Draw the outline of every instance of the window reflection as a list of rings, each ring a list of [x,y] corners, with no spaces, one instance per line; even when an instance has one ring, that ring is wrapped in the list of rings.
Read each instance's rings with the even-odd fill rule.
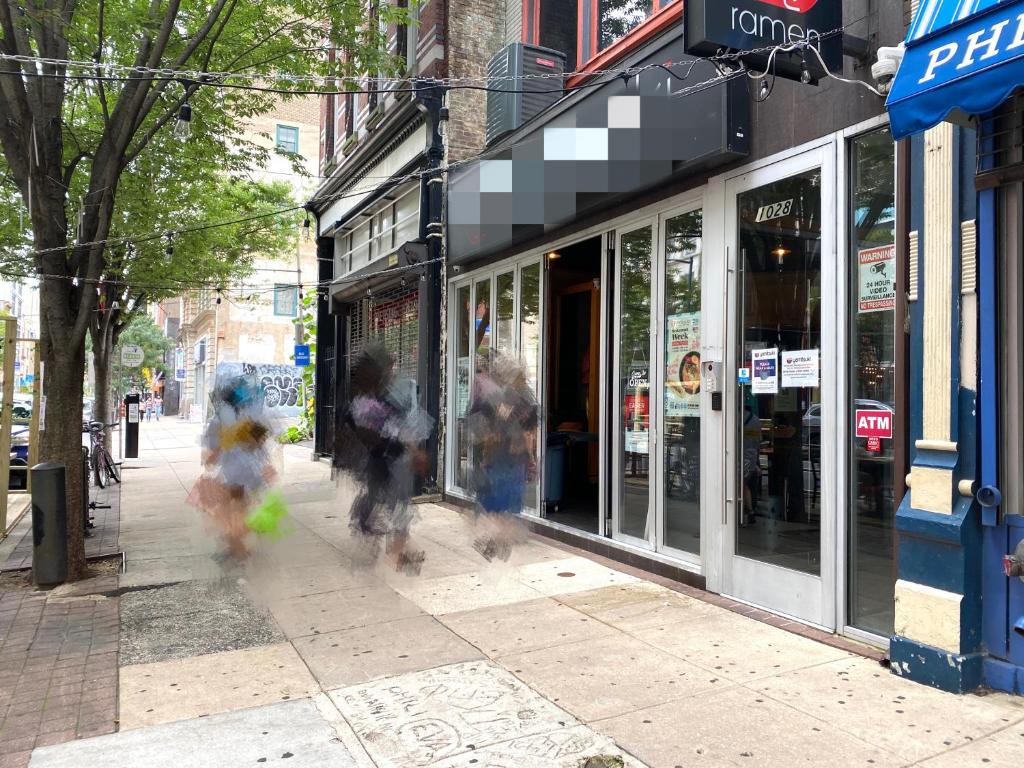
[[[598,34],[599,50],[603,50],[638,26],[649,17],[652,11],[652,0],[598,0]]]
[[[455,437],[455,452],[457,464],[455,470],[455,485],[463,490],[468,488],[469,457],[468,440],[465,425],[470,395],[470,349],[471,327],[470,286],[466,285],[457,290],[457,312],[456,325],[457,329],[456,346],[455,418],[456,422]]]
[[[820,401],[821,263],[821,178],[818,170],[797,175],[743,193],[738,197],[741,258],[741,343],[737,352],[752,377],[738,401],[738,421],[741,433],[742,512],[736,528],[736,554],[778,566],[817,575],[821,572],[821,444],[822,416]],[[795,353],[814,364],[801,366],[802,375],[789,363]]]
[[[895,316],[895,237],[894,144],[887,128],[851,140],[852,208],[850,226],[851,236],[849,262],[852,305],[850,311],[849,418],[856,428],[858,410],[892,415],[894,423],[896,411],[894,354]],[[849,558],[849,624],[887,637],[894,631],[894,458],[892,438],[857,437],[853,428],[850,447]]]
[[[620,270],[619,381],[622,439],[619,520],[619,533],[644,540],[648,539],[650,422],[651,266],[652,227],[646,227],[622,235],[620,243]]]
[[[702,211],[698,210],[668,219],[665,223],[665,303],[664,334],[665,342],[664,440],[665,545],[696,554],[700,553],[700,482],[701,286]]]

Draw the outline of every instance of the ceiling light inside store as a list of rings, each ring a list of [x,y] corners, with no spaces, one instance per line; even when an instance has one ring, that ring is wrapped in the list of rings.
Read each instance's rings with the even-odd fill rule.
[[[787,249],[782,246],[778,246],[777,248],[772,251],[772,252],[781,263],[784,257],[792,252],[788,249]]]
[[[554,260],[560,258],[561,256],[562,255],[558,253],[554,251],[550,252],[546,255],[549,261],[550,260]]]

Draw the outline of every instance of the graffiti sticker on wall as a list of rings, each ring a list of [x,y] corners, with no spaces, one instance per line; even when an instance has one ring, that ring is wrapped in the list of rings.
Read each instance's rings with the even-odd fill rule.
[[[247,363],[220,363],[217,367],[217,378],[244,375],[254,376],[259,382],[264,394],[264,404],[266,408],[275,409],[279,415],[296,415],[300,412],[303,402],[302,369],[292,365]]]

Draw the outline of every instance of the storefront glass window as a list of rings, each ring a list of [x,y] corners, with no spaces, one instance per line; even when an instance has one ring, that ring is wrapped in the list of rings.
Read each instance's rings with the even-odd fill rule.
[[[824,425],[820,397],[822,195],[820,171],[815,169],[741,193],[738,198],[740,245],[740,344],[737,352],[749,379],[737,401],[741,451],[737,458],[742,490],[742,511],[736,527],[735,554],[780,567],[817,575],[821,572],[821,438]]]
[[[473,345],[476,358],[476,369],[479,370],[487,364],[488,353],[491,348],[492,337],[491,320],[491,281],[489,278],[475,282],[475,304],[474,319],[475,333]]]
[[[888,127],[853,139],[850,143],[851,189],[849,275],[851,285],[849,383],[849,416],[851,424],[849,502],[849,625],[885,636],[891,635],[894,627],[894,457],[892,437],[896,411],[894,353],[896,278],[895,235],[894,146]],[[885,421],[888,427],[873,427]]]
[[[539,385],[540,335],[541,330],[540,319],[541,296],[540,291],[540,263],[535,263],[522,267],[520,274],[520,352],[528,383],[535,395],[539,395]],[[528,479],[524,491],[524,508],[535,512],[540,509],[539,498],[538,473],[534,472]]]
[[[664,322],[665,362],[663,430],[664,436],[664,498],[665,520],[664,541],[668,546],[696,554],[700,553],[700,439],[701,281],[702,212],[698,210],[668,219],[665,223],[665,312]]]
[[[514,287],[514,272],[510,271],[496,275],[496,317],[494,347],[497,351],[508,354],[514,354],[515,348],[514,321],[514,308],[515,304]]]
[[[465,428],[470,396],[471,364],[471,334],[472,322],[470,286],[466,285],[458,289],[456,299],[456,362],[455,411],[455,455],[456,459],[455,478],[455,485],[462,489],[468,489],[469,463],[469,452],[468,435]]]
[[[419,234],[419,214],[420,196],[418,187],[414,187],[400,197],[395,204],[394,222],[395,228],[394,243],[396,247],[416,239]]]
[[[599,50],[604,50],[646,20],[652,11],[652,0],[598,0],[598,26]]]
[[[619,390],[621,399],[619,406],[622,440],[621,444],[618,533],[646,540],[649,536],[649,469],[651,302],[651,277],[652,227],[646,226],[621,235],[620,247]]]

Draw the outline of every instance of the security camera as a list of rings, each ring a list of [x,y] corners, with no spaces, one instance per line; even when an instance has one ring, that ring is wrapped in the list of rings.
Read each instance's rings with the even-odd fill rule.
[[[887,94],[890,90],[893,81],[901,63],[905,52],[904,43],[893,47],[880,47],[877,51],[877,60],[871,67],[871,74],[877,85],[878,90],[883,94]]]

